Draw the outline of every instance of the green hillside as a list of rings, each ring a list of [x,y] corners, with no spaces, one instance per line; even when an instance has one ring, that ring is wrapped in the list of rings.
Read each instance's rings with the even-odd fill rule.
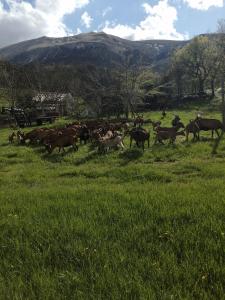
[[[225,246],[224,203],[225,185],[225,142],[223,141],[216,156],[211,155],[213,143],[210,134],[203,134],[200,142],[185,142],[182,137],[173,145],[153,145],[153,136],[151,132],[151,147],[143,152],[135,147],[129,149],[129,140],[125,139],[126,151],[113,151],[105,155],[100,155],[88,145],[80,147],[78,153],[68,150],[64,155],[56,153],[48,155],[42,147],[34,146],[8,145],[7,138],[10,130],[5,129],[1,131],[0,148],[0,199],[1,203],[0,216],[1,223],[0,240],[0,294],[2,299],[223,299],[225,292],[225,259],[224,252]],[[162,125],[170,124],[173,115],[178,113],[185,124],[196,115],[197,111],[170,111]],[[160,117],[160,112],[145,116],[157,121]],[[221,117],[217,112],[204,113],[208,117]]]

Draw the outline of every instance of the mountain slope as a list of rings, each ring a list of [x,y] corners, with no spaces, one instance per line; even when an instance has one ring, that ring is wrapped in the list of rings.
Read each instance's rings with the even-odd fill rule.
[[[7,60],[13,63],[20,64],[27,64],[37,62],[45,64],[50,64],[54,63],[59,64],[76,64],[78,63],[93,64],[97,66],[106,67],[118,66],[127,62],[133,65],[137,65],[152,66],[156,69],[164,69],[172,52],[176,49],[185,45],[188,41],[169,41],[165,40],[135,41],[131,41],[103,33],[88,33],[69,37],[59,38],[54,38],[44,37],[19,43],[5,48],[0,49],[0,59]]]

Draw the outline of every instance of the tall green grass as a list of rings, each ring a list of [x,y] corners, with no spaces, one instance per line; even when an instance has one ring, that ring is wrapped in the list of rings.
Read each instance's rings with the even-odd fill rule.
[[[224,299],[225,287],[225,208],[225,151],[225,144],[223,140],[216,156],[211,155],[213,143],[209,134],[204,134],[202,141],[195,143],[191,142],[187,143],[181,138],[173,145],[153,145],[153,135],[151,139],[151,147],[143,152],[135,147],[129,150],[127,138],[125,152],[115,151],[101,156],[88,146],[80,146],[78,153],[68,150],[66,154],[46,154],[42,147],[9,145],[6,138],[11,131],[5,129],[0,132],[0,266],[0,299]],[[185,124],[195,116],[195,111],[179,111]],[[163,122],[168,125],[176,112],[170,112]],[[156,120],[160,119],[160,112],[145,116]],[[211,112],[207,116],[219,117],[218,114]]]

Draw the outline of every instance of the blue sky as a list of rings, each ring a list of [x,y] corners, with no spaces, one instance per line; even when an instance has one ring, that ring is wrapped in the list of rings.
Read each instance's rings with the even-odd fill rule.
[[[0,0],[0,47],[6,46],[17,42],[42,36],[47,36],[58,37],[92,31],[102,31],[132,40],[155,39],[173,39],[178,40],[191,38],[197,34],[216,31],[218,19],[225,18],[225,7],[224,0],[103,0]]]
[[[98,31],[100,25],[107,21],[118,24],[126,24],[130,26],[134,26],[141,22],[146,16],[146,14],[142,6],[143,3],[148,3],[153,6],[160,2],[156,0],[152,1],[133,0],[106,0],[104,1],[91,1],[89,5],[81,10],[72,15],[65,17],[65,21],[70,28],[80,28],[83,32],[94,31]],[[221,7],[212,6],[207,9],[198,9],[190,7],[188,4],[181,1],[178,0],[174,1],[167,1],[176,8],[178,16],[175,26],[178,32],[184,33],[188,33],[190,37],[197,35],[204,32],[211,32],[216,30],[218,19],[225,18],[225,6]],[[81,21],[81,17],[84,11],[87,11],[89,15],[93,18],[90,28],[87,28]],[[102,16],[102,12],[108,8],[110,8],[105,16]]]

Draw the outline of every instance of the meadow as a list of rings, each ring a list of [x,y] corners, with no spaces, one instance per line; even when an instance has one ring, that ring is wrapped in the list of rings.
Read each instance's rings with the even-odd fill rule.
[[[9,145],[7,138],[11,130],[1,128],[0,133],[0,299],[166,299],[225,299],[225,140],[221,141],[217,155],[211,155],[213,144],[210,133],[204,133],[200,142],[186,142],[181,136],[174,145],[153,145],[153,135],[151,130],[151,147],[143,152],[135,146],[129,150],[129,138],[125,140],[126,151],[112,151],[101,156],[88,145],[80,146],[78,153],[68,149],[65,154],[47,154],[41,146]],[[163,124],[170,124],[174,114],[179,114],[185,124],[196,116],[196,109],[183,111],[169,112]],[[205,111],[203,116],[220,118],[219,112]],[[157,121],[160,117],[160,112],[145,115]]]

